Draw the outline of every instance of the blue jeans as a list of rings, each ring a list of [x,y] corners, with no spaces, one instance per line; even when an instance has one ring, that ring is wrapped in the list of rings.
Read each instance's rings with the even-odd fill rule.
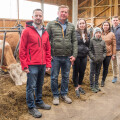
[[[27,79],[26,94],[26,99],[28,107],[29,108],[33,108],[35,107],[35,103],[40,104],[42,104],[43,103],[42,98],[42,88],[44,80],[45,71],[46,69],[46,65],[29,65],[29,71],[30,71],[27,75]],[[35,93],[36,98],[34,102],[34,91]]]
[[[67,95],[68,91],[69,76],[69,75],[71,64],[70,60],[68,56],[60,56],[58,57],[53,57],[53,59],[51,63],[52,63],[51,74],[51,86],[52,92],[54,97],[59,97],[60,93],[62,96]],[[59,93],[58,88],[58,77],[60,69],[61,67],[61,73],[62,77],[61,84],[61,90]]]

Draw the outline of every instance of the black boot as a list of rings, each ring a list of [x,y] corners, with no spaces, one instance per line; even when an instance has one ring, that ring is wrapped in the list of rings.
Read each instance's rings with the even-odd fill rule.
[[[101,83],[101,87],[104,87],[105,83],[102,79]]]

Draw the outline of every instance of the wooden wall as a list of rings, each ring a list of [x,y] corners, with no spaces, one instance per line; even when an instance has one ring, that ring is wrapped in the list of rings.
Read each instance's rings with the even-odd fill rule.
[[[24,27],[25,27],[26,21],[30,21],[28,20],[20,20],[20,22],[18,23],[17,19],[0,19],[0,27],[16,27],[19,23]],[[45,25],[49,22],[47,21],[45,21],[44,24]]]
[[[106,20],[110,22],[112,17],[112,16],[116,15],[120,16],[120,0],[78,0],[78,18],[84,18],[88,21],[86,22],[93,27],[96,26],[100,26],[102,22]]]

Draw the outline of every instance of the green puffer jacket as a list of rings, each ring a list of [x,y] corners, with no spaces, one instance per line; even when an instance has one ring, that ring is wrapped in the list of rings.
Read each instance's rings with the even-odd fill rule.
[[[63,29],[61,25],[58,21],[58,19],[54,20],[56,21],[52,21],[47,24],[46,28],[49,34],[49,37],[51,45],[51,55],[54,56],[72,56],[77,57],[78,47],[77,39],[75,31],[75,28],[73,24],[67,21],[66,22],[67,27],[66,28],[66,32],[65,36],[64,33]]]
[[[92,60],[94,61],[92,62],[102,62],[106,56],[106,48],[105,41],[102,40],[102,38],[98,39],[97,40],[94,36],[90,41],[89,52],[89,56],[91,59]]]

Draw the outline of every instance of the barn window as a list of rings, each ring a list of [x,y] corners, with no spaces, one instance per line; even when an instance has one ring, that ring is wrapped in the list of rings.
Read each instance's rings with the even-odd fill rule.
[[[44,4],[44,20],[48,21],[55,20],[57,16],[58,8],[58,6],[54,5]]]
[[[41,4],[39,2],[35,2],[23,0],[19,0],[19,15],[18,13],[17,0],[0,0],[0,18],[3,18],[16,19],[19,17],[19,19],[31,20],[32,18],[32,14],[33,10],[37,8],[41,8]],[[52,5],[44,4],[44,20],[50,21],[56,19],[57,15],[58,6]]]
[[[0,18],[13,18],[11,19],[16,18],[17,18],[17,0],[0,0]]]

